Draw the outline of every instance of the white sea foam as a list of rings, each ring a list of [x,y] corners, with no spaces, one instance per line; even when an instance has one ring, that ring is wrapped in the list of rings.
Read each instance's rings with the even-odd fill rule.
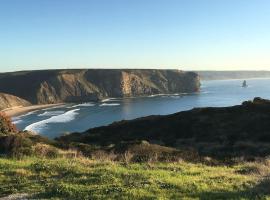
[[[19,119],[17,120],[12,121],[13,124],[18,124],[22,122],[24,121],[20,119]]]
[[[30,112],[29,112],[25,114],[17,116],[12,118],[12,123],[17,124],[22,122],[21,118],[24,117],[28,116],[35,113],[36,112],[38,111],[32,111]]]
[[[38,115],[38,116],[42,117],[40,116],[55,116],[65,113],[65,111],[45,111],[45,112]]]
[[[98,106],[119,106],[121,104],[117,103],[103,103]]]
[[[188,95],[190,93],[181,93],[167,94],[164,93],[160,94],[156,94],[148,96],[149,97],[171,97],[184,95]]]
[[[119,99],[117,98],[107,98],[109,99],[104,99],[100,102],[108,102],[115,101],[119,101]]]
[[[90,102],[88,103],[77,104],[69,107],[68,108],[84,107],[96,106],[95,105],[95,104]]]
[[[18,118],[28,116],[32,114],[33,114],[39,110],[35,110],[37,111],[32,111],[22,115],[19,115]]]
[[[74,120],[79,113],[77,111],[81,110],[79,109],[73,109],[75,110],[71,110],[59,115],[50,117],[50,118],[40,121],[34,123],[27,126],[24,130],[26,130],[36,132],[38,133],[39,132],[43,129],[46,128],[47,124],[52,123],[66,123],[71,121]]]
[[[165,96],[168,94],[155,94],[153,95],[146,96],[151,98],[152,97]]]

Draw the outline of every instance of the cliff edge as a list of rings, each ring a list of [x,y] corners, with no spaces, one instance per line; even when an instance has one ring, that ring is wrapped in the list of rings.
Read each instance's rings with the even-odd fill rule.
[[[163,93],[186,93],[199,91],[200,85],[199,77],[196,73],[190,72],[185,72],[178,70],[165,70],[143,69],[79,69],[77,70],[52,70],[30,71],[7,73],[0,74],[0,92],[9,93],[24,99],[34,104],[42,104],[66,102],[77,102],[94,101],[111,97],[129,97],[144,96]]]

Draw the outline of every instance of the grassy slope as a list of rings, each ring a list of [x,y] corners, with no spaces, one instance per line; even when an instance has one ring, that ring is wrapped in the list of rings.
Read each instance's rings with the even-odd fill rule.
[[[84,158],[71,159],[63,158],[50,159],[29,157],[18,161],[14,159],[0,158],[0,196],[6,196],[10,194],[23,193],[36,194],[35,198],[84,199],[255,199],[254,189],[259,180],[259,176],[251,173],[245,174],[239,172],[248,169],[247,164],[242,164],[230,167],[222,166],[208,166],[201,164],[193,164],[184,162],[178,163],[156,163],[124,164],[113,162],[105,162],[89,160]]]

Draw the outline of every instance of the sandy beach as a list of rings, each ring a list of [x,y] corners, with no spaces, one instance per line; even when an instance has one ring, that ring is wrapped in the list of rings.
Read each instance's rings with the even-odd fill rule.
[[[63,103],[60,103],[56,104],[49,104],[37,105],[27,106],[25,107],[21,106],[8,108],[1,111],[2,112],[3,112],[7,115],[11,117],[13,117],[21,115],[26,113],[29,112],[42,109],[47,108],[63,105]]]

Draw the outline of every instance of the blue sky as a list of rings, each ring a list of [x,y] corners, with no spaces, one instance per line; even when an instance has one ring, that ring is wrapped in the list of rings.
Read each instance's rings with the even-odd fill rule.
[[[251,70],[270,69],[270,0],[265,0],[0,0],[0,71],[11,71],[27,69],[74,68],[178,68],[188,70]]]

